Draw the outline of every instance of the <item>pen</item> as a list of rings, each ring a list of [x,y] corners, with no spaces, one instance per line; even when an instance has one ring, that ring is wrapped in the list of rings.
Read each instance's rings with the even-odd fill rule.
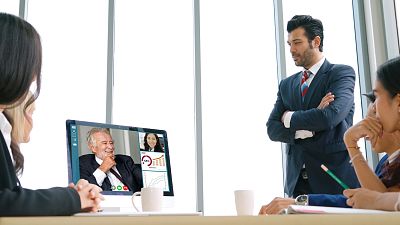
[[[328,169],[325,165],[321,164],[321,168],[327,173],[338,183],[345,189],[349,189],[349,187],[337,177]]]

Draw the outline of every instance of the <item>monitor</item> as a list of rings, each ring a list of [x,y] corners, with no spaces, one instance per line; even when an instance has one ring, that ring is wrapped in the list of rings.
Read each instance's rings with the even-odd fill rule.
[[[134,191],[139,191],[141,187],[147,187],[151,186],[164,188],[164,196],[174,196],[169,153],[167,132],[163,130],[102,123],[74,120],[66,120],[67,139],[68,161],[68,173],[69,181],[76,183],[79,179],[84,178],[102,187],[104,195],[132,195]],[[103,143],[113,145],[114,151],[114,160],[117,173],[115,176],[106,175],[95,176],[96,170],[105,161],[99,161],[89,143],[88,135],[99,130],[106,130],[111,137],[111,141]],[[133,178],[126,178],[130,176],[138,178],[138,182]],[[124,168],[118,165],[123,164]],[[117,179],[116,183],[113,180]]]

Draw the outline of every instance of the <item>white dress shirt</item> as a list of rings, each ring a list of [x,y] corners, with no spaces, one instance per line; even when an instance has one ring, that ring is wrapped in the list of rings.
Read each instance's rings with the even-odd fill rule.
[[[307,78],[306,83],[310,86],[313,79],[321,67],[325,60],[325,57],[321,57],[323,58],[319,61],[309,69],[307,70],[310,71],[309,75],[310,75],[308,79]],[[295,133],[295,139],[303,139],[311,137],[313,137],[314,133],[314,132],[306,130],[297,130]],[[283,120],[284,125],[286,128],[290,128],[291,119],[294,112],[295,111],[289,111],[284,115]]]
[[[98,185],[101,186],[103,183],[105,178],[108,177],[112,186],[116,187],[119,186],[123,187],[124,185],[116,176],[109,171],[108,171],[105,173],[98,168],[93,172],[93,174],[94,176]],[[95,156],[96,161],[100,166],[103,162],[103,160]],[[116,166],[113,166],[112,169],[114,170],[120,175],[119,171],[117,170]],[[116,190],[115,188],[115,191],[125,191],[123,190]]]
[[[390,155],[387,160],[388,160],[389,164],[393,162],[397,157],[400,153],[400,149],[398,150],[397,150]]]

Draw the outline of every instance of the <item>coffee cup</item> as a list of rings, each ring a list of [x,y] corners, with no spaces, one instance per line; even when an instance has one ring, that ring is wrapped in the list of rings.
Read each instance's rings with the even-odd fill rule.
[[[251,190],[238,190],[234,191],[235,198],[235,202],[237,214],[238,216],[247,215],[254,215],[254,192]]]
[[[145,188],[141,188],[141,191],[135,192],[132,196],[132,202],[133,206],[137,212],[143,211],[146,212],[158,212],[162,210],[163,200],[163,189],[158,187],[143,187]],[[140,195],[141,201],[142,210],[139,210],[136,203],[135,202],[135,197]]]

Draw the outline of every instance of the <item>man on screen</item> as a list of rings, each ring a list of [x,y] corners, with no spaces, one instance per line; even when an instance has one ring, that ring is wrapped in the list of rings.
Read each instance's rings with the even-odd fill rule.
[[[80,175],[81,179],[87,179],[90,183],[99,185],[104,191],[130,191],[135,192],[140,190],[143,185],[140,165],[135,164],[132,158],[126,155],[115,155],[115,151],[114,142],[108,129],[104,128],[92,128],[88,133],[87,137],[88,147],[94,153],[92,154],[83,155],[79,157]]]

